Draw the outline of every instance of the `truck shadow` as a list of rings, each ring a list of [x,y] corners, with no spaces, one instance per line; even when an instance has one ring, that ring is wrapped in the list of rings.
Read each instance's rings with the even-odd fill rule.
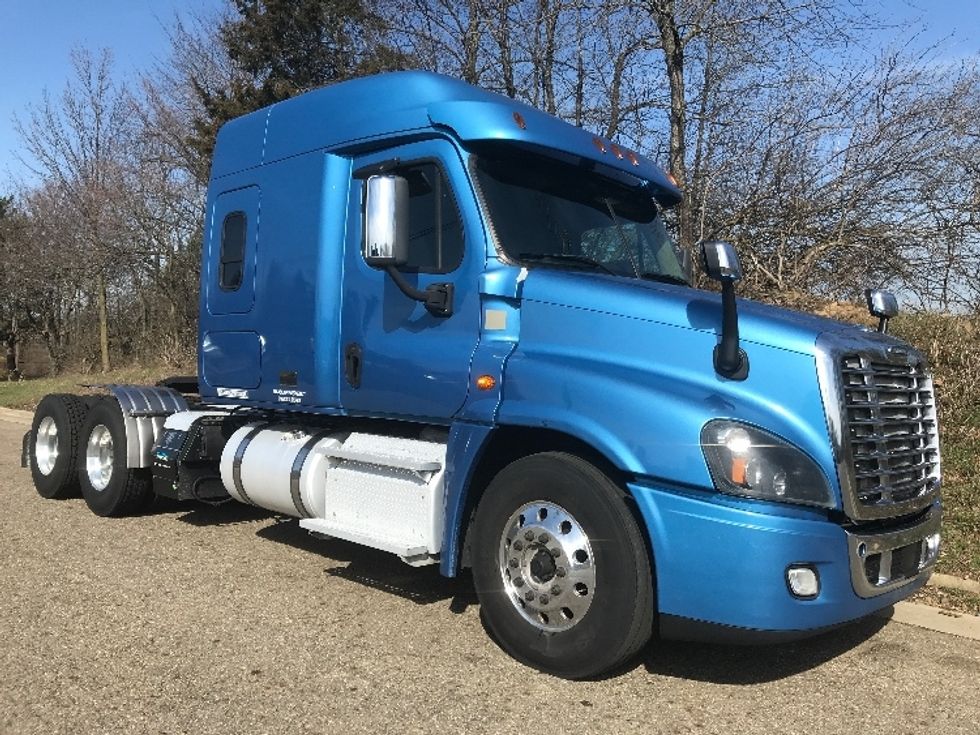
[[[294,518],[282,516],[260,508],[239,503],[231,503],[214,506],[199,504],[187,510],[186,506],[160,507],[157,512],[182,511],[177,520],[198,527],[231,525],[265,522],[256,532],[257,536],[313,554],[339,564],[325,568],[325,574],[401,597],[421,605],[450,601],[449,610],[455,614],[460,614],[477,601],[469,574],[465,572],[452,579],[440,576],[437,565],[415,568],[408,566],[390,554],[338,539],[317,538],[300,528]]]
[[[695,643],[654,639],[643,654],[642,664],[649,673],[683,679],[723,684],[748,685],[779,680],[817,667],[857,647],[877,634],[888,622],[887,618],[872,616],[814,637],[790,643],[753,646],[734,646]]]
[[[197,526],[266,522],[254,532],[259,537],[316,555],[328,563],[324,574],[408,600],[421,606],[449,602],[448,611],[458,615],[479,604],[471,575],[465,570],[456,578],[442,578],[436,565],[412,569],[390,554],[341,540],[316,538],[300,528],[294,519],[281,517],[261,509],[236,503],[225,506],[199,506],[178,516],[178,520]],[[877,634],[887,622],[886,618],[873,616],[815,637],[789,643],[754,646],[735,646],[659,640],[656,636],[637,659],[598,678],[604,680],[619,677],[642,666],[650,674],[710,683],[748,685],[779,680],[813,669],[859,646]]]
[[[158,498],[158,504],[150,510],[155,513],[176,512],[181,513],[176,517],[179,521],[199,527],[232,525],[266,520],[274,518],[275,514],[267,510],[252,506],[234,502],[212,505],[197,503],[189,509],[186,505],[163,498]]]
[[[449,610],[455,614],[461,614],[471,605],[478,604],[468,572],[451,579],[441,576],[437,565],[414,568],[407,565],[391,554],[337,539],[325,539],[313,537],[292,520],[263,526],[255,533],[260,537],[338,562],[347,562],[346,566],[335,566],[324,569],[327,575],[338,578],[397,596],[420,605],[449,601]]]

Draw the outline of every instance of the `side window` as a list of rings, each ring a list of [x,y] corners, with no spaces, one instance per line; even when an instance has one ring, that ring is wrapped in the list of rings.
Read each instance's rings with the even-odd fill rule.
[[[440,168],[435,163],[424,163],[403,168],[395,172],[407,179],[409,186],[409,240],[407,270],[434,273],[446,273],[454,270],[460,265],[463,255],[464,238],[462,222],[449,183]]]
[[[220,249],[219,284],[222,290],[235,291],[239,289],[242,284],[247,222],[245,212],[237,211],[228,214],[223,220]]]

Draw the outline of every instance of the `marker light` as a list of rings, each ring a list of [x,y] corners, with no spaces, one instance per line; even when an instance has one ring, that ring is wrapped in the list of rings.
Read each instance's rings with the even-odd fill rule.
[[[493,376],[486,374],[479,376],[476,381],[477,388],[482,391],[488,391],[494,388],[496,384],[496,380]]]
[[[610,150],[618,159],[622,159],[624,156],[623,150],[619,146],[615,144],[611,144]]]
[[[632,151],[627,151],[627,156],[631,164],[638,167],[640,164],[638,154]]]
[[[726,493],[766,500],[798,503],[826,507],[835,507],[835,501],[825,475],[811,458],[798,448],[770,433],[749,425],[727,420],[714,420],[706,424],[701,433],[702,448],[715,488]]]
[[[513,114],[513,118],[518,127],[523,130],[526,129],[526,123],[524,118],[520,112],[515,111]]]
[[[667,178],[672,185],[679,188],[679,184],[675,176],[671,173],[667,171],[666,176]]]
[[[602,153],[606,153],[606,146],[604,142],[598,137],[593,137],[592,141],[596,148]]]

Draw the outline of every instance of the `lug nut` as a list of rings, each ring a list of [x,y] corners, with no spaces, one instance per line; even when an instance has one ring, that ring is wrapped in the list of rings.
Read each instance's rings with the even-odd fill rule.
[[[527,530],[524,535],[526,540],[531,541],[534,539],[534,532],[530,530]]]
[[[541,595],[539,598],[539,602],[543,605],[547,605],[549,601],[549,597],[546,595]]]
[[[550,540],[550,536],[546,533],[542,533],[538,538],[539,542],[543,544],[547,544]]]
[[[511,568],[517,568],[519,564],[518,560],[515,558],[511,558],[508,563]]]
[[[556,585],[555,585],[551,587],[550,591],[553,596],[557,596],[561,594],[561,590],[560,586]]]
[[[514,550],[519,551],[523,550],[524,547],[523,542],[519,541],[521,540],[517,540],[513,542],[512,547]]]
[[[513,581],[513,585],[516,587],[520,588],[520,587],[524,586],[525,582],[522,577],[516,577]]]
[[[556,547],[550,550],[551,555],[555,558],[559,558],[561,555],[561,549]]]
[[[566,576],[566,571],[564,567],[558,567],[555,572],[558,577],[562,577]]]
[[[525,594],[525,599],[528,601],[533,601],[535,596],[533,591],[528,590]]]

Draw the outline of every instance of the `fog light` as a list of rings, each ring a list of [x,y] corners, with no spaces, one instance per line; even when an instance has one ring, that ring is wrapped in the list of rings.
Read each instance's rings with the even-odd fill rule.
[[[922,569],[935,562],[938,557],[941,543],[941,537],[939,532],[927,536],[923,539],[922,543],[919,568]]]
[[[809,599],[814,598],[818,595],[820,590],[819,577],[815,569],[808,566],[792,566],[787,569],[786,574],[787,583],[791,592],[795,597]]]

